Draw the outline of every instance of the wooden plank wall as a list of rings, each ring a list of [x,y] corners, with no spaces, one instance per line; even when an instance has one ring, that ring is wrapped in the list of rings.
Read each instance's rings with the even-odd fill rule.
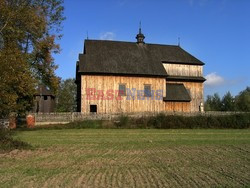
[[[189,102],[165,102],[165,111],[174,112],[191,112],[191,103]]]
[[[184,85],[190,92],[191,97],[192,101],[189,103],[183,103],[179,102],[175,103],[166,103],[166,110],[169,111],[186,111],[195,112],[199,111],[199,107],[201,102],[203,103],[203,83],[195,82],[179,82],[169,81],[166,83],[183,83]],[[168,75],[175,76],[185,76],[198,77],[202,77],[203,75],[203,66],[197,65],[190,65],[176,64],[172,64],[164,63],[163,65],[168,74]]]
[[[126,100],[128,96],[122,96],[120,100],[112,99],[114,100],[87,100],[86,88],[94,88],[97,90],[102,90],[105,94],[109,89],[114,91],[119,89],[119,84],[126,84],[126,88],[130,89],[134,88],[137,90],[144,90],[144,84],[151,84],[151,90],[159,90],[163,89],[163,96],[165,94],[166,86],[166,82],[164,78],[151,78],[137,77],[115,76],[97,76],[85,75],[81,77],[82,81],[81,87],[82,93],[81,98],[82,96],[81,104],[82,102],[81,109],[81,113],[90,113],[90,105],[97,105],[97,113],[117,113],[144,112],[148,111],[155,112],[160,112],[165,110],[165,103],[161,100],[140,100],[129,98],[132,100]],[[116,93],[114,96],[115,97],[119,96]]]
[[[197,65],[191,65],[175,64],[170,64],[164,63],[163,65],[168,74],[174,76],[188,76],[199,77],[203,76],[203,66]]]
[[[187,112],[195,112],[199,111],[199,107],[201,102],[203,103],[203,83],[195,82],[181,82],[167,81],[167,83],[183,83],[186,88],[190,93],[191,97],[191,102],[189,103],[180,103],[182,102],[177,103],[174,105],[169,105],[173,107],[171,108],[166,107],[167,111],[169,110],[178,111],[182,111],[184,109],[183,111]],[[167,103],[166,105],[168,105]]]
[[[178,82],[168,81],[167,83],[183,83],[185,87],[189,90],[192,100],[191,102],[165,102],[162,100],[138,100],[136,96],[134,99],[131,96],[130,100],[126,100],[128,96],[122,96],[120,100],[116,100],[117,94],[114,93],[114,100],[87,100],[86,88],[94,88],[97,90],[101,90],[105,93],[109,90],[117,91],[119,87],[119,84],[126,84],[126,88],[140,90],[144,90],[144,84],[151,84],[151,90],[158,90],[163,89],[163,97],[165,97],[166,93],[166,82],[164,78],[152,78],[136,77],[114,76],[89,76],[85,75],[87,76],[82,76],[82,81],[81,88],[82,92],[81,99],[81,113],[90,113],[90,105],[97,105],[98,113],[115,113],[148,112],[174,111],[187,112],[195,112],[199,111],[199,107],[201,102],[203,102],[203,83],[193,82]]]

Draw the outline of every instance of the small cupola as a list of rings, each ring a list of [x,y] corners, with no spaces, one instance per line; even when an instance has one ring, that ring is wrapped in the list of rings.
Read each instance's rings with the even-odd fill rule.
[[[145,37],[143,33],[142,35],[141,28],[141,21],[140,23],[139,32],[136,37],[138,45],[139,44],[144,44],[145,42],[144,41]]]

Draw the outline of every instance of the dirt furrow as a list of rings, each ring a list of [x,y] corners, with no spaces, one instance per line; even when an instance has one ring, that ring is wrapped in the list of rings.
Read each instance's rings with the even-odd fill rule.
[[[137,187],[136,180],[136,173],[134,168],[132,167],[128,167],[126,170],[127,177],[126,181],[126,185],[128,185],[130,187]]]
[[[149,187],[151,185],[149,180],[148,177],[149,175],[146,173],[145,172],[146,170],[145,169],[146,167],[140,165],[136,165],[135,167],[136,171],[135,170],[136,176],[136,183],[139,187],[146,186],[144,187]]]

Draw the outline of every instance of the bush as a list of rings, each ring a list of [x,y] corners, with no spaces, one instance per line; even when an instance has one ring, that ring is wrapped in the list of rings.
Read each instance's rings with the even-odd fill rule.
[[[226,116],[192,116],[188,117],[184,116],[175,116],[173,115],[167,116],[163,114],[160,114],[154,117],[149,117],[146,121],[147,127],[154,128],[170,129],[170,128],[174,129],[179,128],[186,128],[190,129],[197,128],[238,128],[236,129],[249,128],[250,126],[250,114],[246,113],[247,114],[224,115]]]
[[[137,118],[132,118],[131,117],[130,122],[133,126],[133,128],[150,128],[147,124],[148,121],[147,118],[141,117]]]
[[[118,117],[117,121],[113,122],[116,124],[117,128],[130,128],[128,127],[129,123],[129,117],[124,115],[122,115]]]
[[[26,130],[49,129],[75,129],[92,128],[96,129],[97,128],[146,128],[169,129],[176,129],[180,128],[184,129],[205,128],[238,128],[236,129],[250,128],[250,113],[246,113],[230,115],[218,116],[186,116],[166,115],[162,113],[155,116],[133,118],[123,115],[119,116],[115,121],[109,120],[89,120],[74,122],[62,125],[49,125],[36,127],[32,129],[23,129]]]
[[[16,149],[31,149],[31,145],[29,145],[29,144],[22,141],[13,139],[13,137],[12,137],[14,133],[12,131],[4,129],[0,129],[0,152],[5,152],[10,151]]]
[[[147,125],[148,127],[153,128],[164,128],[166,122],[166,118],[165,114],[161,113],[159,114],[154,117],[150,117],[148,122]]]

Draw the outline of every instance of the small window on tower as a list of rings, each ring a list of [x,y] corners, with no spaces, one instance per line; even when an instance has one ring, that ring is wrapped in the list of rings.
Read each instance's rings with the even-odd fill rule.
[[[47,100],[49,98],[46,96],[44,96],[44,100]]]
[[[119,84],[119,96],[126,96],[126,85],[124,84]]]

